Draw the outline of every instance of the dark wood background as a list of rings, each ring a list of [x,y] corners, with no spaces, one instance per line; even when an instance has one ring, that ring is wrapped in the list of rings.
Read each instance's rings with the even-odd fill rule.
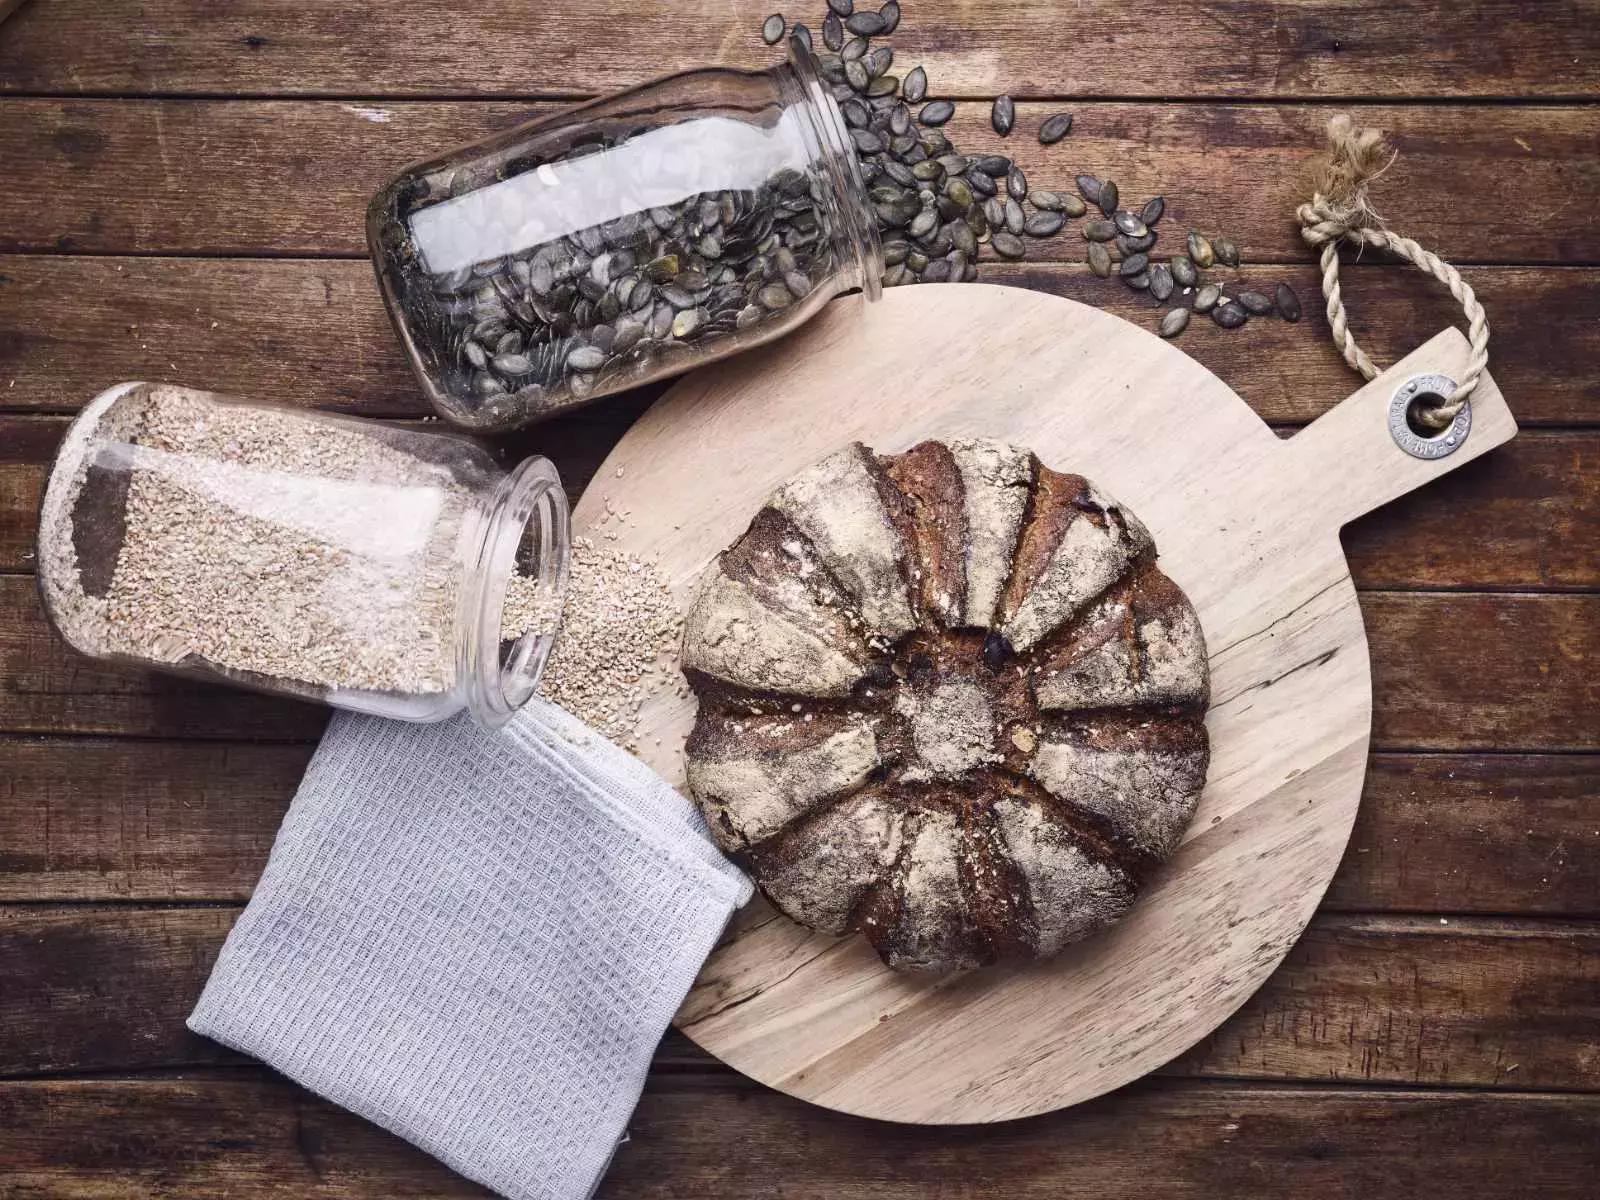
[[[1377,195],[1395,225],[1464,268],[1492,316],[1494,373],[1525,430],[1513,444],[1347,531],[1376,676],[1374,750],[1360,818],[1343,867],[1312,927],[1266,987],[1216,1034],[1149,1079],[1076,1110],[994,1128],[914,1129],[843,1118],[756,1087],[669,1034],[603,1196],[745,1198],[1236,1196],[1594,1197],[1600,1170],[1600,203],[1600,3],[1473,0],[976,3],[904,0],[899,62],[927,64],[936,94],[961,98],[957,141],[986,141],[987,96],[1011,90],[1030,131],[1045,100],[1078,113],[1074,134],[1048,151],[1020,132],[1007,143],[1037,186],[1065,186],[1078,171],[1114,174],[1127,196],[1166,192],[1169,224],[1235,234],[1257,279],[1289,278],[1312,309],[1317,280],[1292,226],[1300,160],[1339,106],[1390,131],[1402,153]],[[184,1029],[183,1018],[253,882],[325,716],[299,704],[96,668],[65,653],[43,625],[31,576],[35,510],[45,469],[68,416],[91,394],[124,378],[160,379],[378,416],[421,415],[362,256],[366,196],[401,164],[559,103],[692,64],[768,62],[755,31],[771,0],[335,3],[310,0],[32,0],[0,26],[0,1197],[433,1197],[483,1194],[406,1145]],[[1319,315],[1294,326],[1262,321],[1230,335],[1201,320],[1180,341],[1286,433],[1355,389]],[[1346,273],[1354,324],[1373,356],[1387,362],[1456,317],[1448,297],[1413,273],[1369,260]],[[575,493],[649,396],[618,399],[516,439],[556,458]],[[1154,324],[1147,300],[1087,275],[1078,238],[1058,239],[1038,264],[986,268],[985,278],[1071,296]],[[821,0],[787,12],[819,27]]]

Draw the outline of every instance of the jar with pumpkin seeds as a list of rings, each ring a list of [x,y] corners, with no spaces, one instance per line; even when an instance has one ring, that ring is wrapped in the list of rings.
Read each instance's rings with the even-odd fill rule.
[[[540,119],[410,167],[380,191],[369,207],[368,234],[380,287],[411,364],[437,412],[461,426],[502,431],[769,341],[807,321],[832,297],[856,288],[867,301],[881,294],[882,252],[859,164],[838,107],[807,53],[796,47],[789,60],[764,71],[704,69],[685,72]]]

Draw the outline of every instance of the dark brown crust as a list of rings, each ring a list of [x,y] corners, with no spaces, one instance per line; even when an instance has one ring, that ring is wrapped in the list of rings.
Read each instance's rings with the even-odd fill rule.
[[[908,560],[918,563],[921,569],[913,571],[912,593],[919,618],[925,622],[930,616],[946,628],[963,624],[962,603],[966,589],[964,549],[968,535],[965,508],[965,486],[951,450],[939,441],[924,441],[900,456],[880,457],[876,462],[899,495],[897,526],[908,549]]]
[[[1083,476],[1057,472],[1039,463],[1036,469],[1034,487],[1019,537],[1011,574],[998,606],[996,625],[1003,625],[1015,615],[1023,599],[1043,575],[1069,526],[1086,514],[1101,523],[1105,522],[1103,510],[1089,501],[1089,483]]]

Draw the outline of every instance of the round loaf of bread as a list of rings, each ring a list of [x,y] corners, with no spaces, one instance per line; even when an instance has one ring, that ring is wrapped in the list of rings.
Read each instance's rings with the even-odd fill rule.
[[[1151,536],[1137,518],[1080,476],[1049,470],[1025,449],[986,440],[928,441],[894,457],[852,444],[781,486],[702,578],[685,624],[682,666],[700,705],[686,753],[688,783],[721,846],[749,869],[768,899],[796,922],[827,934],[861,932],[891,968],[945,970],[1048,956],[1124,916],[1144,878],[1176,848],[1197,804],[1207,770],[1208,669],[1200,622],[1183,592],[1157,569]]]

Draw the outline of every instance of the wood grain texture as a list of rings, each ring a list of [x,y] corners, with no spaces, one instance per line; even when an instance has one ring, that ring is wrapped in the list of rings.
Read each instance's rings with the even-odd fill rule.
[[[1600,928],[1592,924],[1514,924],[1466,918],[1348,916],[1320,914],[1261,990],[1216,1032],[1160,1071],[1167,1075],[1249,1079],[1538,1088],[1591,1088],[1600,1083]],[[0,1077],[45,1072],[150,1070],[243,1062],[243,1057],[187,1031],[183,1023],[238,912],[236,907],[159,909],[70,907],[0,908],[0,977],[13,978],[8,1019],[0,1028]],[[658,1063],[707,1069],[714,1062],[673,1036],[658,1053]]]
[[[114,258],[20,254],[0,259],[0,409],[71,413],[108,384],[127,379],[177,382],[291,404],[312,405],[377,416],[416,416],[427,410],[400,353],[365,261]],[[1470,276],[1494,323],[1493,370],[1516,401],[1520,424],[1600,424],[1600,395],[1592,372],[1549,369],[1551,363],[1600,362],[1600,270],[1482,267]],[[1320,307],[1316,268],[1307,265],[1275,267],[1271,275],[1295,286],[1307,307],[1303,322],[1256,321],[1239,333],[1196,319],[1177,344],[1223,379],[1269,423],[1299,424],[1316,418],[1360,381],[1333,349]],[[1406,267],[1366,266],[1345,269],[1347,300],[1362,343],[1380,364],[1394,361],[1461,317],[1453,299]],[[1083,264],[996,265],[985,264],[984,279],[1091,303],[1154,330],[1159,319],[1148,297],[1093,276]],[[616,414],[637,411],[657,390],[614,399],[526,432],[522,440],[537,447],[552,430],[586,431],[573,443],[607,450],[626,425]]]
[[[312,750],[309,745],[212,744],[145,740],[0,737],[0,901],[241,901],[247,898],[265,862],[276,830]],[[1600,755],[1423,755],[1380,753],[1373,756],[1351,842],[1323,905],[1324,911],[1409,912],[1600,916]]]
[[[774,58],[757,36],[768,0],[729,0],[691,5],[655,0],[630,4],[622,21],[582,0],[554,0],[531,9],[512,0],[491,0],[448,9],[414,5],[309,6],[277,0],[234,0],[220,9],[201,0],[56,0],[33,6],[0,43],[0,87],[11,90],[87,93],[292,93],[354,95],[575,95],[623,87],[655,74],[713,63],[756,67]],[[1323,0],[1206,0],[1177,9],[1153,0],[1084,0],[1067,8],[1047,4],[971,5],[952,0],[917,0],[891,40],[903,61],[926,63],[940,95],[1292,96],[1582,96],[1597,87],[1600,11],[1589,1],[1534,6],[1514,0],[1474,0],[1454,6],[1447,22],[1429,0],[1369,5]],[[818,30],[825,8],[816,1],[785,11]]]
[[[550,110],[551,105],[459,102],[372,104],[270,100],[68,100],[0,98],[0,213],[0,250],[293,255],[364,254],[364,210],[373,192],[405,164]],[[1374,199],[1402,231],[1459,266],[1483,262],[1600,263],[1600,227],[1583,217],[1585,202],[1600,193],[1600,108],[1576,105],[1527,106],[1363,106],[1362,119],[1389,132],[1401,155],[1375,188]],[[1331,106],[1079,104],[1072,136],[1051,148],[1024,134],[1001,141],[989,130],[986,104],[962,105],[947,130],[957,146],[1002,149],[1024,168],[1033,186],[1066,189],[1080,172],[1113,175],[1130,201],[1166,192],[1169,208],[1160,231],[1196,227],[1236,238],[1248,263],[1309,260],[1292,217],[1305,192],[1304,160],[1323,146]],[[1082,260],[1086,246],[1076,231],[1029,247],[1040,260]],[[1053,105],[1018,105],[1019,128],[1032,128]]]
[[[1587,1200],[1600,1160],[1600,1100],[1593,1096],[1315,1087],[1237,1086],[1157,1079],[1065,1113],[1006,1126],[933,1129],[868,1123],[821,1112],[724,1075],[653,1079],[598,1197],[602,1200],[736,1200],[781,1194],[785,1200],[908,1200],[927,1196],[934,1180],[952,1196],[1005,1196],[1014,1200],[1092,1200],[1125,1195],[1130,1177],[1151,1193],[1180,1198],[1393,1195],[1415,1200],[1453,1200],[1466,1193],[1483,1200]],[[145,1200],[237,1195],[273,1200],[408,1200],[488,1197],[487,1193],[370,1124],[263,1072],[237,1071],[161,1080],[40,1081],[0,1084],[0,1149],[9,1164],[7,1183],[17,1200],[108,1200],[136,1194]]]
[[[1057,469],[1085,471],[1150,526],[1164,571],[1185,590],[1205,629],[1212,677],[1210,776],[1185,842],[1120,925],[1031,968],[933,977],[890,973],[860,939],[816,936],[760,907],[745,910],[707,963],[676,1021],[694,1040],[746,1074],[789,1093],[858,1115],[938,1124],[1012,1119],[1079,1102],[1126,1083],[1184,1050],[1246,1000],[1297,937],[1338,864],[1360,793],[1372,710],[1366,640],[1336,533],[1343,523],[1457,468],[1512,437],[1516,428],[1493,386],[1474,395],[1474,433],[1454,456],[1425,462],[1397,451],[1386,430],[1388,396],[1410,373],[1457,370],[1466,341],[1454,330],[1440,335],[1285,444],[1196,362],[1127,323],[1067,301],[979,286],[905,289],[868,308],[833,307],[785,342],[692,374],[631,428],[601,468],[608,486],[590,490],[573,514],[580,534],[615,505],[636,515],[606,532],[620,549],[651,553],[684,602],[707,562],[733,540],[773,487],[851,439],[893,454],[923,438],[979,435],[1024,443]],[[668,684],[647,696],[635,734],[644,760],[676,784],[695,703]],[[874,382],[914,373],[925,344],[941,346],[941,371],[913,393],[883,394]],[[973,1042],[972,1027],[1003,1028],[1007,1035]]]

